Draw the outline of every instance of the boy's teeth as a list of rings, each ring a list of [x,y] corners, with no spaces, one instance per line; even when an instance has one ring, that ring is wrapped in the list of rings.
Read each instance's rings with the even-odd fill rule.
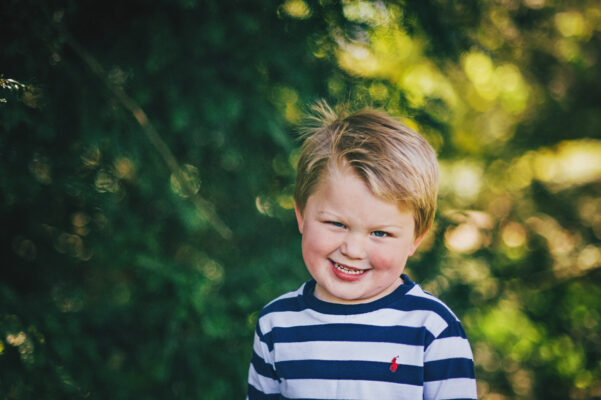
[[[346,273],[351,274],[361,274],[365,272],[364,270],[350,269],[347,268],[342,265],[339,264],[334,262],[335,267],[340,270]]]

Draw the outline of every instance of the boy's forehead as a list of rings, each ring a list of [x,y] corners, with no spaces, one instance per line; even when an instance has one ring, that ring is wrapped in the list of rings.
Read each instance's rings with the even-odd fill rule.
[[[395,204],[400,212],[414,212],[414,207],[407,201],[399,200],[397,195],[395,193],[383,194],[376,193],[370,182],[359,174],[356,169],[351,166],[348,162],[344,160],[339,165],[332,162],[328,163],[328,167],[324,168],[319,179],[312,192],[308,197],[307,200],[325,185],[330,185],[348,174],[352,174],[364,184],[374,197],[385,202]]]

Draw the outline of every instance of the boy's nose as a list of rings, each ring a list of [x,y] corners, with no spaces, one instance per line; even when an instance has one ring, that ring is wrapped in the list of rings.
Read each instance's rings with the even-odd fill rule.
[[[363,239],[358,234],[348,233],[340,247],[340,250],[342,254],[350,259],[361,259],[365,258],[365,244],[363,243]]]

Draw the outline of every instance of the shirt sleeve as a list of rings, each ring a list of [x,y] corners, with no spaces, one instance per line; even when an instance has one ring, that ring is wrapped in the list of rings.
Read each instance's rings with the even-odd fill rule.
[[[424,399],[432,400],[445,399],[477,399],[477,395],[473,355],[468,341],[460,322],[457,320],[452,322],[426,347],[424,355]]]
[[[275,370],[271,352],[265,337],[261,331],[258,323],[254,338],[252,359],[249,367],[247,400],[271,400],[279,399],[279,379]]]

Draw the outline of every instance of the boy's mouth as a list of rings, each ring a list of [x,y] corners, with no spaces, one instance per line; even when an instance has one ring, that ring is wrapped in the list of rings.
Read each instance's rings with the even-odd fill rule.
[[[348,267],[334,262],[334,266],[339,270],[346,273],[351,274],[361,274],[365,272],[364,270],[361,270]]]
[[[342,264],[336,262],[332,260],[330,260],[335,269],[345,274],[353,275],[357,275],[358,276],[363,274],[369,270],[364,269],[360,269],[352,267]]]

